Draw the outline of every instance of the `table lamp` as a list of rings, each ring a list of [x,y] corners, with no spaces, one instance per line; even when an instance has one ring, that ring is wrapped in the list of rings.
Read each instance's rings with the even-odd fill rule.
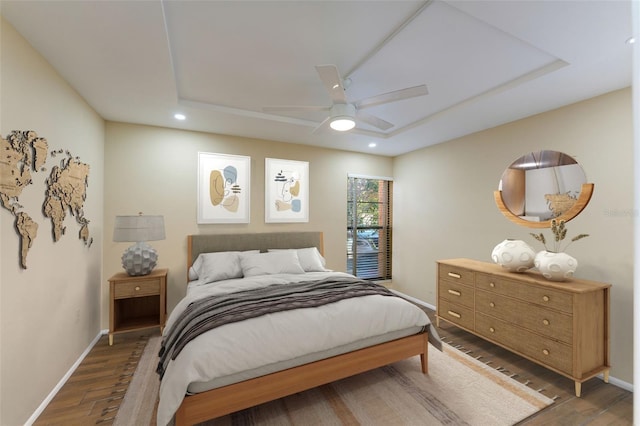
[[[163,216],[145,215],[141,213],[136,216],[116,216],[114,227],[113,242],[136,242],[126,249],[122,256],[122,265],[126,272],[131,276],[137,276],[146,275],[150,273],[156,265],[158,257],[156,250],[145,242],[165,239],[164,221]]]

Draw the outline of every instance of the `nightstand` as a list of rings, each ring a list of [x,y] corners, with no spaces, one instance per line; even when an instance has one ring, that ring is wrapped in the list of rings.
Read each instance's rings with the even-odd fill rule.
[[[142,276],[131,276],[124,272],[117,273],[109,279],[110,289],[109,345],[113,345],[113,334],[148,328],[159,327],[162,333],[166,319],[166,289],[168,269],[155,269],[150,274]]]

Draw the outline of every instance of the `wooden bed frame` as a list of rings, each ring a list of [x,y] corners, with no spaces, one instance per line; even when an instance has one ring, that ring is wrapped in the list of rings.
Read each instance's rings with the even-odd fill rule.
[[[428,334],[426,330],[421,333],[324,359],[197,394],[185,397],[175,416],[175,424],[179,426],[195,424],[293,394],[411,357],[420,355],[422,373],[428,374]],[[264,251],[270,248],[303,248],[315,246],[324,254],[322,232],[284,232],[274,233],[211,235],[188,235],[188,250],[187,271],[199,253],[222,251],[260,249]]]

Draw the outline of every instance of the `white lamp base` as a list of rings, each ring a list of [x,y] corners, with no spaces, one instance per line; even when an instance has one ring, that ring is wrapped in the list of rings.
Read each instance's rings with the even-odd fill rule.
[[[150,273],[157,264],[158,254],[151,246],[144,242],[138,242],[127,249],[122,256],[122,266],[129,275],[136,276],[146,275]]]

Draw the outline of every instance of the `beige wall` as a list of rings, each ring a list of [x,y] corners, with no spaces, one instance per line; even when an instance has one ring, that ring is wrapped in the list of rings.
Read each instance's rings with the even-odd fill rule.
[[[8,426],[24,424],[100,331],[100,295],[102,250],[104,122],[52,68],[5,20],[1,21],[0,133],[4,138],[13,130],[33,130],[48,140],[50,150],[57,149],[68,150],[90,166],[89,186],[84,207],[85,217],[91,220],[89,228],[95,243],[88,249],[78,237],[79,229],[72,216],[65,219],[66,233],[59,242],[53,243],[50,221],[41,214],[46,178],[60,159],[48,159],[45,171],[33,174],[33,183],[25,189],[19,199],[24,209],[39,225],[38,235],[28,254],[26,271],[19,267],[19,238],[14,228],[14,218],[7,209],[0,209],[0,348],[0,424]]]
[[[327,266],[335,270],[345,270],[347,173],[354,173],[390,177],[392,170],[391,158],[298,145],[130,124],[107,122],[105,150],[105,221],[103,301],[101,307],[103,328],[108,328],[108,289],[106,281],[112,274],[122,270],[120,257],[129,244],[112,242],[113,224],[115,215],[144,213],[164,215],[167,239],[150,243],[159,253],[158,267],[169,267],[168,290],[168,307],[170,311],[184,294],[186,283],[186,236],[190,234],[211,233],[291,231],[298,230],[323,231]],[[251,216],[249,224],[210,224],[198,225],[196,219],[197,193],[197,152],[208,152],[251,156]],[[308,223],[266,224],[264,218],[264,170],[265,158],[289,159],[309,162],[310,186],[310,217]]]
[[[493,195],[503,170],[515,159],[528,152],[546,149],[561,151],[573,156],[583,167],[589,181],[596,185],[592,201],[580,216],[567,224],[569,237],[582,233],[589,233],[590,237],[575,243],[567,251],[579,260],[578,277],[611,283],[611,375],[628,383],[632,383],[633,313],[633,207],[633,137],[630,89],[625,89],[398,157],[394,163],[394,286],[399,290],[435,305],[435,261],[443,258],[465,257],[488,261],[493,247],[506,238],[524,239],[537,250],[543,248],[528,234],[537,230],[517,226],[501,215],[494,202]]]

